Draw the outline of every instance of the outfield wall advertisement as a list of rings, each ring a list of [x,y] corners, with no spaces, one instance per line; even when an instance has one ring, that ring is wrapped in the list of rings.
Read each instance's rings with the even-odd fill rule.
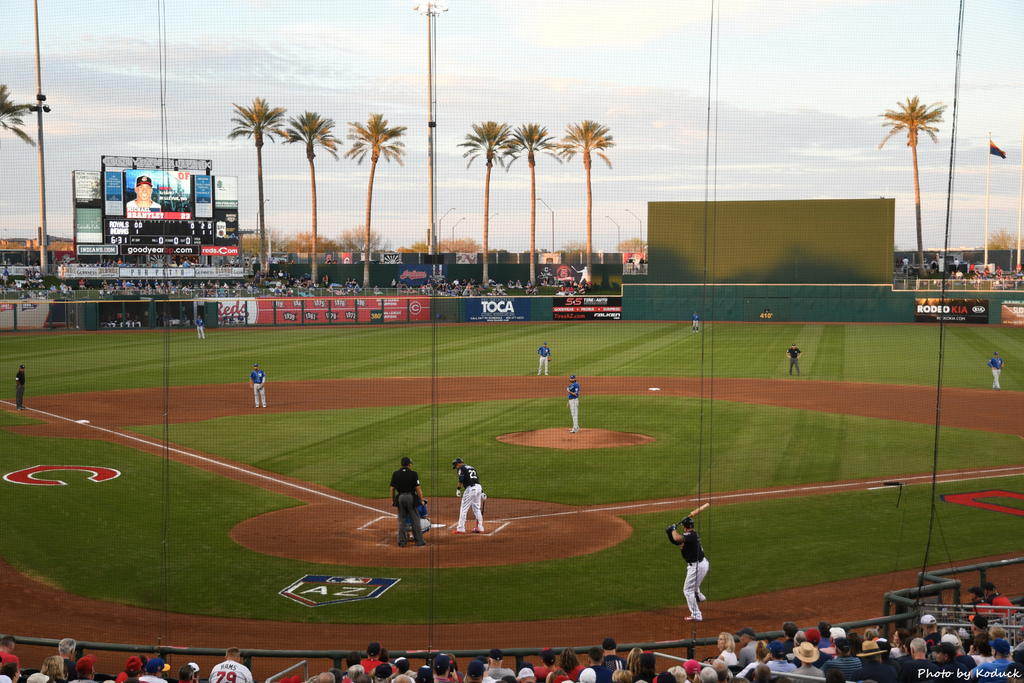
[[[915,322],[935,323],[940,322],[955,323],[988,324],[989,320],[989,301],[985,299],[923,299],[917,298],[915,302]]]
[[[430,304],[427,298],[354,298],[235,299],[218,300],[218,316],[222,325],[243,323],[249,325],[288,325],[400,322],[425,322],[430,320]]]
[[[1003,325],[1024,326],[1024,301],[1003,301],[1001,308],[1001,321]]]
[[[554,320],[621,320],[622,312],[622,296],[611,297],[599,296],[575,296],[573,297],[555,297],[553,301],[553,314]]]
[[[467,322],[531,321],[531,304],[529,298],[467,298],[465,302],[465,318]]]

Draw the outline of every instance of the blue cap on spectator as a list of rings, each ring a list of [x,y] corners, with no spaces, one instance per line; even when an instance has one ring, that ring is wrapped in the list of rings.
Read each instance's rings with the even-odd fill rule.
[[[485,669],[484,663],[477,659],[473,659],[468,663],[467,670],[467,675],[471,677],[482,677],[484,673]]]
[[[503,651],[497,648],[490,649],[489,656],[490,658],[496,660],[503,660]]]
[[[768,644],[768,650],[774,655],[782,654],[785,648],[781,642],[773,641]]]
[[[837,638],[834,642],[835,647],[837,651],[841,651],[846,652],[850,651],[852,647],[850,641],[846,638]],[[782,649],[780,643],[780,651]]]
[[[1010,650],[1011,650],[1009,642],[1003,638],[996,638],[990,642],[992,650],[1000,654],[1009,654]]]
[[[439,654],[433,661],[433,666],[434,670],[440,673],[446,673],[450,666],[450,658],[445,654]]]
[[[433,681],[433,670],[428,666],[421,666],[418,670],[415,679],[416,683],[429,683]]]
[[[373,676],[381,679],[390,677],[394,671],[391,665],[387,663],[382,663],[376,667],[373,673]]]

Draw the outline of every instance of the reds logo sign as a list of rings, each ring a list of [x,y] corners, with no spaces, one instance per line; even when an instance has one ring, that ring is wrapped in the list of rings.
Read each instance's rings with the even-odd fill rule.
[[[95,482],[104,482],[121,476],[118,470],[106,467],[86,466],[54,466],[38,465],[33,467],[9,473],[2,478],[11,483],[37,485],[66,485],[66,482],[55,479],[35,479],[36,475],[48,472],[66,470],[73,470],[90,472],[89,480]]]
[[[239,250],[237,246],[201,246],[201,255],[230,256],[238,256]]]

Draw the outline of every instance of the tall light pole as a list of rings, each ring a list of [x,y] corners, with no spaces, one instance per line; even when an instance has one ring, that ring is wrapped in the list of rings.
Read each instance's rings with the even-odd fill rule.
[[[613,219],[609,216],[605,217],[615,224],[617,229],[617,235],[618,239],[617,246],[621,241],[621,229],[618,223]],[[620,247],[616,246],[616,250]]]
[[[638,233],[639,242],[637,248],[644,252],[643,245],[643,241],[642,237],[643,231],[643,227],[642,220],[632,212],[628,208],[624,210],[638,220],[639,226],[639,235]]]
[[[435,190],[434,183],[434,130],[436,126],[433,114],[435,100],[433,84],[433,17],[448,10],[448,0],[427,0],[413,5],[415,10],[427,16],[428,34],[428,185],[430,236],[428,248],[431,255],[437,254],[437,243],[438,239],[434,217]],[[437,264],[433,263],[432,271],[437,274]]]
[[[458,224],[465,220],[465,217],[461,217],[452,227],[452,235],[453,249],[454,247],[454,238],[455,228],[456,228]]]
[[[544,200],[538,197],[537,200],[541,202],[551,213],[551,224],[552,240],[552,244],[551,253],[554,253],[555,249],[554,248],[555,241],[554,240],[554,213],[552,209],[548,206]]]
[[[45,186],[44,152],[43,145],[43,113],[51,111],[49,106],[45,105],[46,97],[41,90],[41,76],[39,38],[38,5],[37,0],[33,0],[35,29],[36,67],[37,86],[36,105],[29,109],[37,113],[38,141],[39,186],[40,200],[40,232],[39,236],[40,262],[40,271],[45,274],[47,266],[47,236]]]

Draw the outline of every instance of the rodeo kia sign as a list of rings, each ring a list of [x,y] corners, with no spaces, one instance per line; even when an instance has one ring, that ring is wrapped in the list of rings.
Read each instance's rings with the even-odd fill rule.
[[[988,324],[989,320],[989,301],[985,299],[916,299],[915,322],[937,323],[938,322],[955,323]]]

